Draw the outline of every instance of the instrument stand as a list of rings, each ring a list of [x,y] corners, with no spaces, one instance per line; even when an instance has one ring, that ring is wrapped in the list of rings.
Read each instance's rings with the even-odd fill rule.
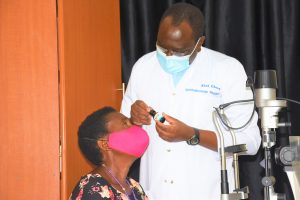
[[[213,120],[215,125],[217,129],[217,135],[220,145],[221,168],[221,200],[235,200],[248,199],[249,190],[247,186],[243,188],[240,188],[239,173],[238,157],[238,153],[242,152],[247,151],[246,146],[245,144],[241,144],[237,145],[236,140],[235,134],[230,128],[230,132],[232,139],[233,145],[231,146],[224,147],[224,142],[223,133],[218,122],[217,117],[218,116],[216,111],[214,111],[213,114]],[[229,154],[228,153],[233,155],[233,162],[234,174],[235,188],[232,193],[229,193],[229,188],[227,176],[226,162],[226,158],[225,153]],[[222,117],[229,125],[229,121],[223,111],[223,109],[218,109],[220,114],[221,112],[222,114],[221,118]]]
[[[262,183],[264,187],[264,200],[286,200],[286,195],[282,193],[277,193],[274,191],[275,177],[272,176],[271,165],[271,149],[276,143],[276,134],[275,129],[281,126],[285,126],[288,124],[282,123],[284,124],[278,123],[278,112],[282,109],[280,108],[286,107],[286,101],[282,100],[269,100],[263,99],[265,100],[257,101],[257,106],[259,109],[259,117],[261,118],[262,138],[262,144],[264,149],[265,161],[265,175],[262,179]]]

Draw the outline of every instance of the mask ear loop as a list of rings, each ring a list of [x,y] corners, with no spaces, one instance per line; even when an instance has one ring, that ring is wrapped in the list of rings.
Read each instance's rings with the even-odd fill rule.
[[[197,41],[192,51],[189,56],[191,56],[194,52],[195,51],[202,36],[200,36]]]
[[[193,54],[197,48],[197,47],[199,43],[200,40],[201,42],[201,37],[203,36],[200,36],[197,41],[195,45],[193,50],[192,51],[189,55],[189,64],[191,64],[191,58]],[[193,59],[197,56],[195,55]]]
[[[85,137],[79,138],[81,141],[81,139],[91,141],[98,141],[98,139],[89,138]]]

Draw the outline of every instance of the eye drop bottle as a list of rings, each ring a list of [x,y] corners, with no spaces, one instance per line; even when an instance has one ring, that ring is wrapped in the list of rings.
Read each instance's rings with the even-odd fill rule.
[[[165,121],[165,119],[162,114],[163,113],[156,112],[155,110],[151,109],[149,113],[153,118],[155,120],[157,120],[161,122],[162,123],[166,122]]]

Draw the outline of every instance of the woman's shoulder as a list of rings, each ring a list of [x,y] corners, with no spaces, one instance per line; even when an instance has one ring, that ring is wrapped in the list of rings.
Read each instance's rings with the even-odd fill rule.
[[[98,182],[102,182],[104,181],[103,177],[99,174],[95,174],[91,173],[90,174],[86,174],[86,175],[81,177],[80,182],[79,180],[78,184],[80,187],[81,188],[85,187],[87,185],[94,184],[92,183]]]
[[[79,200],[83,198],[86,199],[95,199],[107,198],[109,199],[111,195],[111,191],[109,191],[109,187],[106,180],[99,174],[88,174],[86,175],[81,177],[81,178],[75,187],[69,199],[71,200],[76,199],[80,199]]]

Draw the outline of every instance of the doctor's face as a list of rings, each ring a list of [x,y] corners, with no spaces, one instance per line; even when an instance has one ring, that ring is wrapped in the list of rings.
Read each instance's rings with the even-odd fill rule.
[[[157,39],[157,44],[163,51],[167,56],[173,56],[171,55],[179,56],[183,56],[191,54],[190,61],[191,64],[197,54],[201,49],[201,46],[204,41],[204,37],[201,37],[199,42],[198,42],[197,46],[195,46],[197,41],[199,38],[195,39],[193,36],[193,32],[191,26],[185,21],[182,22],[178,25],[172,25],[172,18],[170,17],[166,17],[161,23],[159,29]],[[195,50],[192,54],[192,52],[194,48]]]

